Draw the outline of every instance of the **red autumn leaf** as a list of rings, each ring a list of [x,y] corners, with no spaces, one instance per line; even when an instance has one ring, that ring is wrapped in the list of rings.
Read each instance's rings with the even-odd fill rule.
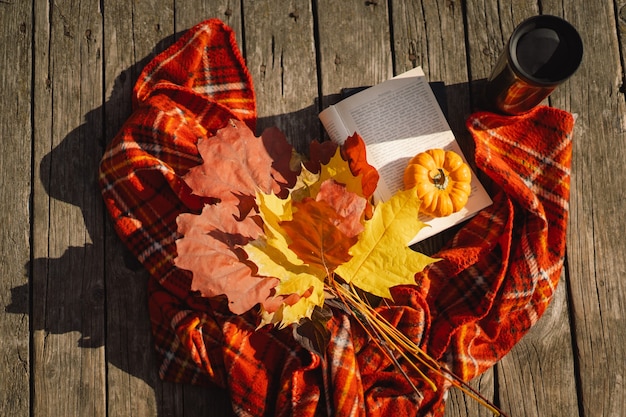
[[[357,236],[347,237],[337,226],[343,219],[330,204],[324,201],[317,201],[310,198],[306,198],[300,202],[293,202],[294,211],[293,220],[282,222],[281,226],[291,240],[289,248],[298,255],[300,259],[310,266],[331,272],[339,265],[348,261],[350,257],[348,250],[357,240]]]
[[[364,141],[356,132],[355,134],[347,138],[342,147],[342,157],[349,162],[350,169],[355,176],[361,176],[362,186],[364,197],[368,198],[373,195],[378,183],[379,175],[377,170],[367,162],[366,153],[366,147]]]
[[[359,134],[355,132],[352,136],[348,137],[341,147],[341,156],[343,160],[348,162],[349,169],[355,177],[360,177],[361,186],[364,198],[368,199],[373,195],[377,185],[379,177],[378,172],[374,167],[367,162],[367,156],[365,143]],[[320,172],[321,166],[327,164],[335,153],[337,146],[336,142],[328,141],[320,143],[315,141],[310,145],[310,160],[303,165],[311,172]],[[369,219],[372,215],[373,209],[369,204],[364,211]]]
[[[327,164],[334,155],[338,146],[335,142],[329,141],[320,142],[316,141],[311,141],[309,148],[309,160],[304,163],[304,165],[309,171],[317,173],[320,171],[322,164]]]
[[[341,155],[344,160],[348,162],[350,170],[355,177],[361,176],[361,181],[364,198],[368,198],[372,196],[377,186],[379,178],[378,170],[367,162],[366,148],[365,143],[357,132],[351,136],[349,136],[341,147]],[[321,166],[328,163],[336,151],[337,144],[331,141],[328,141],[320,143],[315,141],[310,144],[310,157],[305,166],[310,172],[319,172]]]
[[[271,127],[264,130],[261,136],[262,143],[265,149],[272,160],[271,170],[272,176],[276,182],[282,186],[282,192],[276,194],[284,198],[288,195],[288,190],[286,186],[291,187],[295,184],[296,178],[298,173],[291,170],[291,159],[293,148],[287,141],[283,132],[276,127]]]

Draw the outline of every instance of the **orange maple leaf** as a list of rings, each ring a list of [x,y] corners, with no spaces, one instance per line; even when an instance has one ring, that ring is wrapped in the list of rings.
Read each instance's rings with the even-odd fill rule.
[[[363,231],[363,214],[366,207],[366,200],[354,193],[347,191],[345,185],[338,183],[331,179],[321,184],[320,189],[315,199],[318,201],[323,201],[329,204],[335,211],[341,220],[333,223],[343,233],[348,237],[352,237],[356,236]]]
[[[293,203],[294,211],[293,220],[282,222],[281,226],[291,240],[289,247],[303,261],[310,266],[324,270],[330,273],[339,265],[346,262],[351,258],[348,252],[351,246],[357,242],[357,236],[350,237],[345,234],[337,227],[344,220],[329,203],[322,201],[317,201],[311,198],[307,198],[302,201]]]

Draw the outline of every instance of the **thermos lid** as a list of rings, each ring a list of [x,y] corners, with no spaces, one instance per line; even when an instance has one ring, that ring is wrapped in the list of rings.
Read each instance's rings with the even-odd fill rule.
[[[574,27],[562,18],[550,15],[539,15],[527,19],[518,25],[511,36],[508,48],[508,52],[513,69],[520,77],[533,84],[546,85],[546,86],[559,84],[574,74],[581,62],[583,53],[583,45],[580,35]]]

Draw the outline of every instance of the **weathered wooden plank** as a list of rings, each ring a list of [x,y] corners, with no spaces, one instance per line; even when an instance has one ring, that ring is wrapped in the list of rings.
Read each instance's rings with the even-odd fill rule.
[[[160,384],[158,380],[156,364],[151,337],[148,313],[146,288],[147,274],[144,269],[134,272],[124,266],[122,250],[117,243],[107,239],[107,325],[107,403],[109,416],[138,416],[161,415],[161,406],[156,389]]]
[[[393,8],[394,60],[396,73],[402,73],[416,66],[422,66],[430,82],[444,81],[446,86],[447,119],[464,150],[469,139],[464,122],[471,109],[469,92],[463,9],[459,1],[424,0],[420,2],[404,0],[392,2]]]
[[[96,186],[96,171],[102,144],[102,118],[100,106],[102,102],[102,18],[98,3],[84,3],[78,6],[71,2],[59,1],[52,4],[38,1],[34,4],[35,21],[34,58],[34,135],[33,234],[32,292],[34,300],[32,314],[33,344],[33,387],[32,416],[86,415],[101,416],[106,415],[104,304],[102,207]]]
[[[245,54],[247,65],[253,79],[257,102],[259,119],[257,129],[259,135],[265,128],[276,126],[285,134],[290,142],[299,152],[306,153],[310,141],[319,137],[318,107],[316,103],[318,92],[314,38],[312,3],[294,0],[266,1],[244,1]]]
[[[107,366],[108,416],[123,416],[168,415],[167,410],[176,415],[183,415],[180,389],[160,382],[157,375],[157,364],[151,337],[147,307],[146,274],[124,249],[107,218],[105,259],[108,266],[106,271],[107,307]],[[143,67],[155,56],[174,41],[174,4],[169,0],[155,5],[150,2],[121,2],[111,1],[104,3],[104,37],[105,53],[104,84],[106,100],[103,106],[105,115],[104,136],[107,143],[111,140],[131,113],[131,97],[134,84]]]
[[[30,373],[29,342],[29,296],[30,214],[31,156],[31,79],[32,63],[30,47],[32,40],[32,9],[28,3],[0,3],[0,78],[4,92],[0,97],[0,131],[2,135],[3,151],[0,156],[0,243],[2,254],[0,258],[0,355],[0,415],[28,416],[30,397],[29,381]]]
[[[242,0],[220,0],[210,2],[194,1],[193,4],[185,3],[184,7],[178,6],[175,10],[175,23],[177,36],[181,35],[184,31],[209,18],[218,18],[228,25],[235,32],[237,43],[241,49],[243,44],[242,15]],[[182,409],[180,415],[192,417],[200,415],[213,416],[228,416],[233,412],[228,392],[222,389],[209,387],[185,385],[172,387],[173,384],[164,384],[164,388],[169,386],[179,390]],[[164,411],[163,415],[167,415]]]
[[[467,45],[469,61],[469,68],[472,85],[472,104],[476,107],[482,107],[482,101],[484,82],[489,75],[515,26],[524,19],[540,13],[537,4],[533,2],[522,2],[512,3],[495,0],[471,0],[466,3],[465,11],[467,26]]]
[[[389,27],[390,16],[386,2],[353,0],[338,2],[327,0],[319,0],[317,9],[319,33],[319,54],[321,81],[322,104],[324,108],[338,101],[338,95],[342,88],[369,86],[383,81],[393,76],[393,65]]]
[[[217,18],[221,20],[231,28],[235,33],[237,42],[240,48],[243,49],[242,12],[242,4],[243,0],[218,0],[209,2],[198,0],[191,2],[185,2],[184,5],[178,4],[174,11],[175,15],[175,24],[176,32],[178,36],[186,30],[203,21],[210,18]]]
[[[40,234],[42,241],[41,245],[36,244],[32,239],[31,262],[31,294],[32,298],[31,319],[32,334],[31,341],[31,360],[32,364],[31,385],[33,390],[39,390],[43,392],[31,398],[32,415],[41,415],[46,406],[46,401],[44,393],[46,384],[43,375],[45,371],[45,363],[43,359],[43,346],[47,332],[44,328],[46,289],[46,280],[47,268],[45,260],[48,255],[48,249],[42,240],[48,237],[49,211],[49,198],[40,178],[42,172],[50,173],[50,167],[43,164],[43,157],[52,147],[50,135],[53,120],[48,111],[52,106],[51,82],[49,64],[51,38],[49,17],[49,4],[45,2],[34,2],[33,9],[34,16],[40,16],[33,27],[33,65],[39,69],[33,72],[33,129],[33,160],[39,162],[33,165],[32,204],[32,215],[31,234],[35,236]],[[42,259],[41,263],[33,261],[37,258]],[[40,324],[36,327],[37,319]]]
[[[106,141],[112,139],[131,112],[131,99],[132,89],[140,72],[149,61],[160,52],[173,43],[175,29],[173,7],[173,2],[165,0],[157,4],[145,1],[131,2],[122,2],[112,1],[104,2],[104,36],[105,72],[104,85],[106,97],[105,110],[106,122],[104,126]]]
[[[567,283],[564,276],[550,305],[542,318],[499,364],[497,369],[500,386],[499,396],[502,404],[502,408],[514,416],[578,415],[578,403],[575,383],[575,366],[571,341],[571,330],[568,316]]]
[[[445,417],[493,417],[494,414],[486,407],[457,388],[451,388],[449,391],[449,396],[446,401],[445,412]],[[493,403],[494,383],[494,372],[490,370],[472,380],[469,385],[478,392],[485,398]]]
[[[218,18],[228,25],[234,31],[239,48],[243,49],[242,9],[241,0],[220,0],[211,2],[199,1],[194,1],[193,4],[185,3],[184,7],[178,6],[175,10],[175,21],[177,36],[200,22],[209,18]],[[207,416],[228,416],[233,412],[228,392],[223,389],[199,386],[183,385],[177,387],[181,392],[182,415],[192,417],[200,415]]]
[[[623,323],[626,310],[626,289],[624,282],[626,244],[624,238],[626,231],[626,220],[620,209],[626,196],[625,178],[626,142],[626,105],[624,99],[624,68],[617,35],[616,21],[623,37],[624,23],[614,12],[622,2],[604,1],[591,2],[578,1],[574,3],[551,1],[544,5],[549,11],[562,7],[564,17],[578,27],[586,47],[583,62],[578,72],[552,95],[550,103],[578,114],[574,136],[571,209],[568,239],[568,270],[570,282],[571,304],[579,377],[579,390],[583,416],[622,416],[626,407],[626,391],[623,386],[626,375],[626,329]]]

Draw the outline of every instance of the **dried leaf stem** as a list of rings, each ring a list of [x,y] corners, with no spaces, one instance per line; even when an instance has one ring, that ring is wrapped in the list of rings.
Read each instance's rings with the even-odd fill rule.
[[[346,287],[333,278],[328,289],[342,301],[352,312],[370,338],[381,350],[385,355],[400,371],[417,393],[418,391],[408,375],[400,365],[394,352],[406,361],[409,366],[419,374],[423,381],[427,383],[433,391],[437,391],[437,385],[420,369],[419,363],[437,375],[443,378],[488,409],[496,416],[507,417],[505,413],[464,381],[441,365],[440,363],[433,359],[414,342],[401,332],[379,313],[367,300],[360,296],[356,288],[351,285]]]

